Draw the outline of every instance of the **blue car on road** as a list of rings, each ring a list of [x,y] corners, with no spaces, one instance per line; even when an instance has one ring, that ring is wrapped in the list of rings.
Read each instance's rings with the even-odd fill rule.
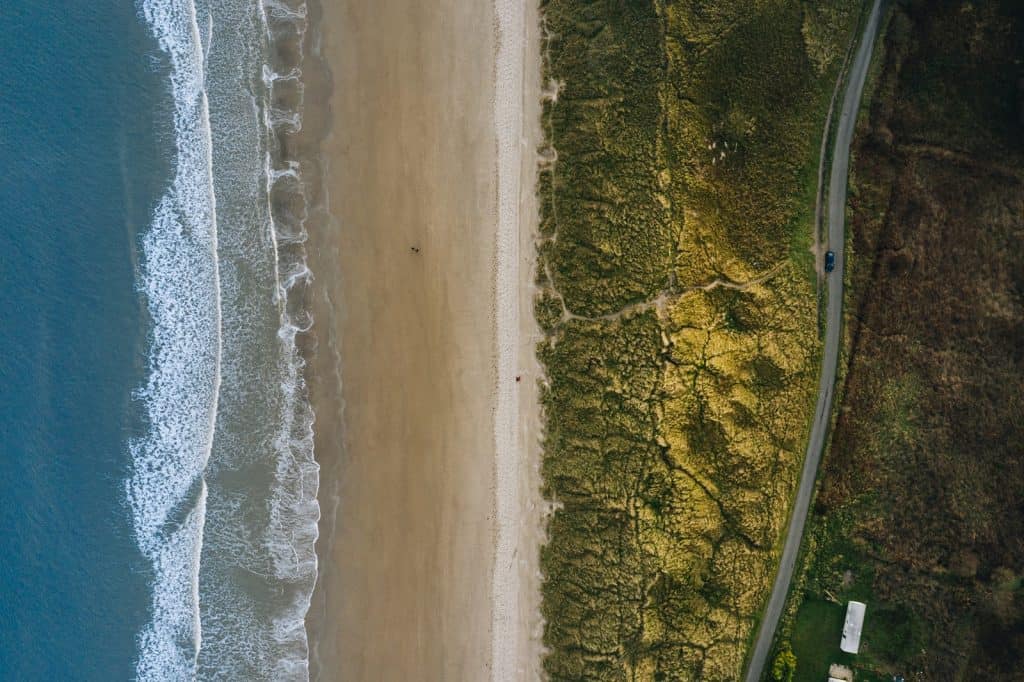
[[[830,250],[825,253],[825,259],[824,268],[826,273],[829,273],[833,271],[835,267],[835,253]]]

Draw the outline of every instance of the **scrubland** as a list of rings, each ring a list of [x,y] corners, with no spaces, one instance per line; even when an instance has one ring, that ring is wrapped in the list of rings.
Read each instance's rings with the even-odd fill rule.
[[[841,605],[853,597],[869,603],[861,653],[853,660],[861,679],[956,680],[1020,680],[1024,666],[1024,439],[1024,251],[1019,247],[1024,230],[1024,7],[1018,2],[925,2],[916,0],[895,5],[882,49],[870,106],[864,115],[856,140],[850,203],[852,289],[847,302],[849,341],[845,384],[808,534],[804,571],[793,592],[781,643],[791,639],[798,660],[796,680],[822,680],[831,651],[837,659]]]
[[[811,242],[818,149],[829,99],[861,7],[847,0],[823,2],[548,0],[543,5],[546,93],[543,114],[547,140],[538,188],[541,210],[537,315],[546,337],[538,349],[546,375],[542,392],[546,428],[543,461],[544,495],[555,504],[542,554],[545,668],[551,680],[738,680],[747,648],[768,593],[813,410],[818,369],[817,297]]]

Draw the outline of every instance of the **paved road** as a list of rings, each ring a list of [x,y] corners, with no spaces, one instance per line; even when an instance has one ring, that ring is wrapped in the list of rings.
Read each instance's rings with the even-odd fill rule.
[[[826,317],[826,331],[817,405],[804,464],[777,576],[758,631],[745,682],[760,682],[779,619],[786,601],[801,541],[830,417],[839,350],[841,342],[845,229],[845,215],[850,146],[871,55],[879,27],[882,0],[875,0],[854,60],[850,67],[834,145],[829,190],[828,245],[835,254],[835,269],[828,277],[828,297]]]

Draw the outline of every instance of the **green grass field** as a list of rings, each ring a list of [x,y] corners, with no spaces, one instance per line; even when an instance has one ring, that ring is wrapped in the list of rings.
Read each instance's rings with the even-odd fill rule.
[[[840,651],[839,645],[845,610],[842,605],[820,600],[804,601],[800,607],[793,630],[792,641],[792,649],[797,658],[796,682],[820,682],[826,678],[829,666],[833,663],[847,664],[852,657]]]

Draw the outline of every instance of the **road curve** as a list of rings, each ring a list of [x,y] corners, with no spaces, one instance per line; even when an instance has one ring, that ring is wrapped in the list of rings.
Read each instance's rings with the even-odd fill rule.
[[[825,337],[817,405],[804,463],[776,579],[757,634],[747,671],[746,682],[760,682],[789,589],[801,543],[806,519],[829,423],[841,340],[844,265],[845,215],[850,147],[868,69],[880,22],[882,0],[874,0],[856,55],[849,70],[841,112],[834,144],[829,189],[828,247],[835,253],[835,270],[828,275],[828,295]]]

